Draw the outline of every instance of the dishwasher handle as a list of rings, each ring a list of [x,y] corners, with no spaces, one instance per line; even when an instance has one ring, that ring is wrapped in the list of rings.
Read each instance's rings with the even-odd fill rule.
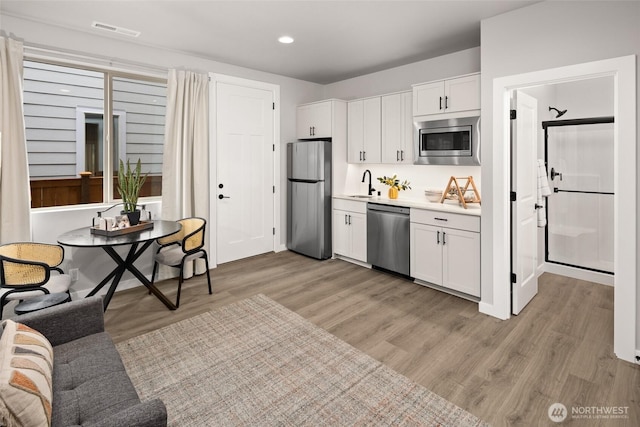
[[[395,213],[403,215],[409,215],[410,211],[410,208],[401,206],[394,206],[376,203],[369,202],[367,205],[367,211],[375,211],[387,213]]]

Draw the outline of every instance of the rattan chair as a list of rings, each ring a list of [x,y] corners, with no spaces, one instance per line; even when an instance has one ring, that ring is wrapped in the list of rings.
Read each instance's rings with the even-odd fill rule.
[[[205,262],[209,294],[212,294],[207,251],[203,249],[205,241],[206,220],[198,217],[192,217],[179,220],[178,221],[182,226],[181,230],[169,236],[157,240],[159,247],[154,257],[154,265],[151,282],[154,283],[159,264],[167,265],[175,268],[179,268],[179,278],[176,302],[176,307],[179,307],[181,289],[183,281],[183,275],[185,263],[204,257]]]
[[[64,248],[59,245],[40,243],[23,242],[7,244],[0,246],[0,319],[2,316],[4,307],[10,300],[23,300],[51,293],[69,293],[71,282],[70,276],[64,273],[59,266],[64,259]]]

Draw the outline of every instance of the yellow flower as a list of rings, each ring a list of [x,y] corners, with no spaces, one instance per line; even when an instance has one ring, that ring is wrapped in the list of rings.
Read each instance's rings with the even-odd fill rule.
[[[398,190],[398,191],[403,190],[411,189],[409,181],[405,180],[402,182],[399,181],[396,174],[391,177],[384,176],[382,177],[378,177],[377,180],[382,183]]]

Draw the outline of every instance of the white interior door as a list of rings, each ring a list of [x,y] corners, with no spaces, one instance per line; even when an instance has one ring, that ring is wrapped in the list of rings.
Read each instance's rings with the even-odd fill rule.
[[[273,91],[218,82],[216,87],[217,159],[217,185],[211,197],[216,197],[217,209],[217,263],[223,263],[271,251],[274,249],[274,237],[273,148],[273,128],[274,124]]]
[[[511,246],[512,272],[515,276],[512,280],[512,314],[518,314],[538,292],[538,280],[536,272],[537,264],[537,214],[536,210],[537,192],[537,128],[538,124],[537,115],[537,99],[517,90],[514,94],[514,104],[517,118],[512,121],[512,178],[511,191],[516,192],[516,200],[511,206],[512,233]]]

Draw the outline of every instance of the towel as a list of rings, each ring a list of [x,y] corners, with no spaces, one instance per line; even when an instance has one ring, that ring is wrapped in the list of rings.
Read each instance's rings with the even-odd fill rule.
[[[543,159],[538,159],[537,176],[537,205],[542,207],[537,209],[537,223],[538,227],[545,227],[547,223],[546,218],[545,200],[544,197],[548,197],[552,194],[548,183],[546,167]]]

